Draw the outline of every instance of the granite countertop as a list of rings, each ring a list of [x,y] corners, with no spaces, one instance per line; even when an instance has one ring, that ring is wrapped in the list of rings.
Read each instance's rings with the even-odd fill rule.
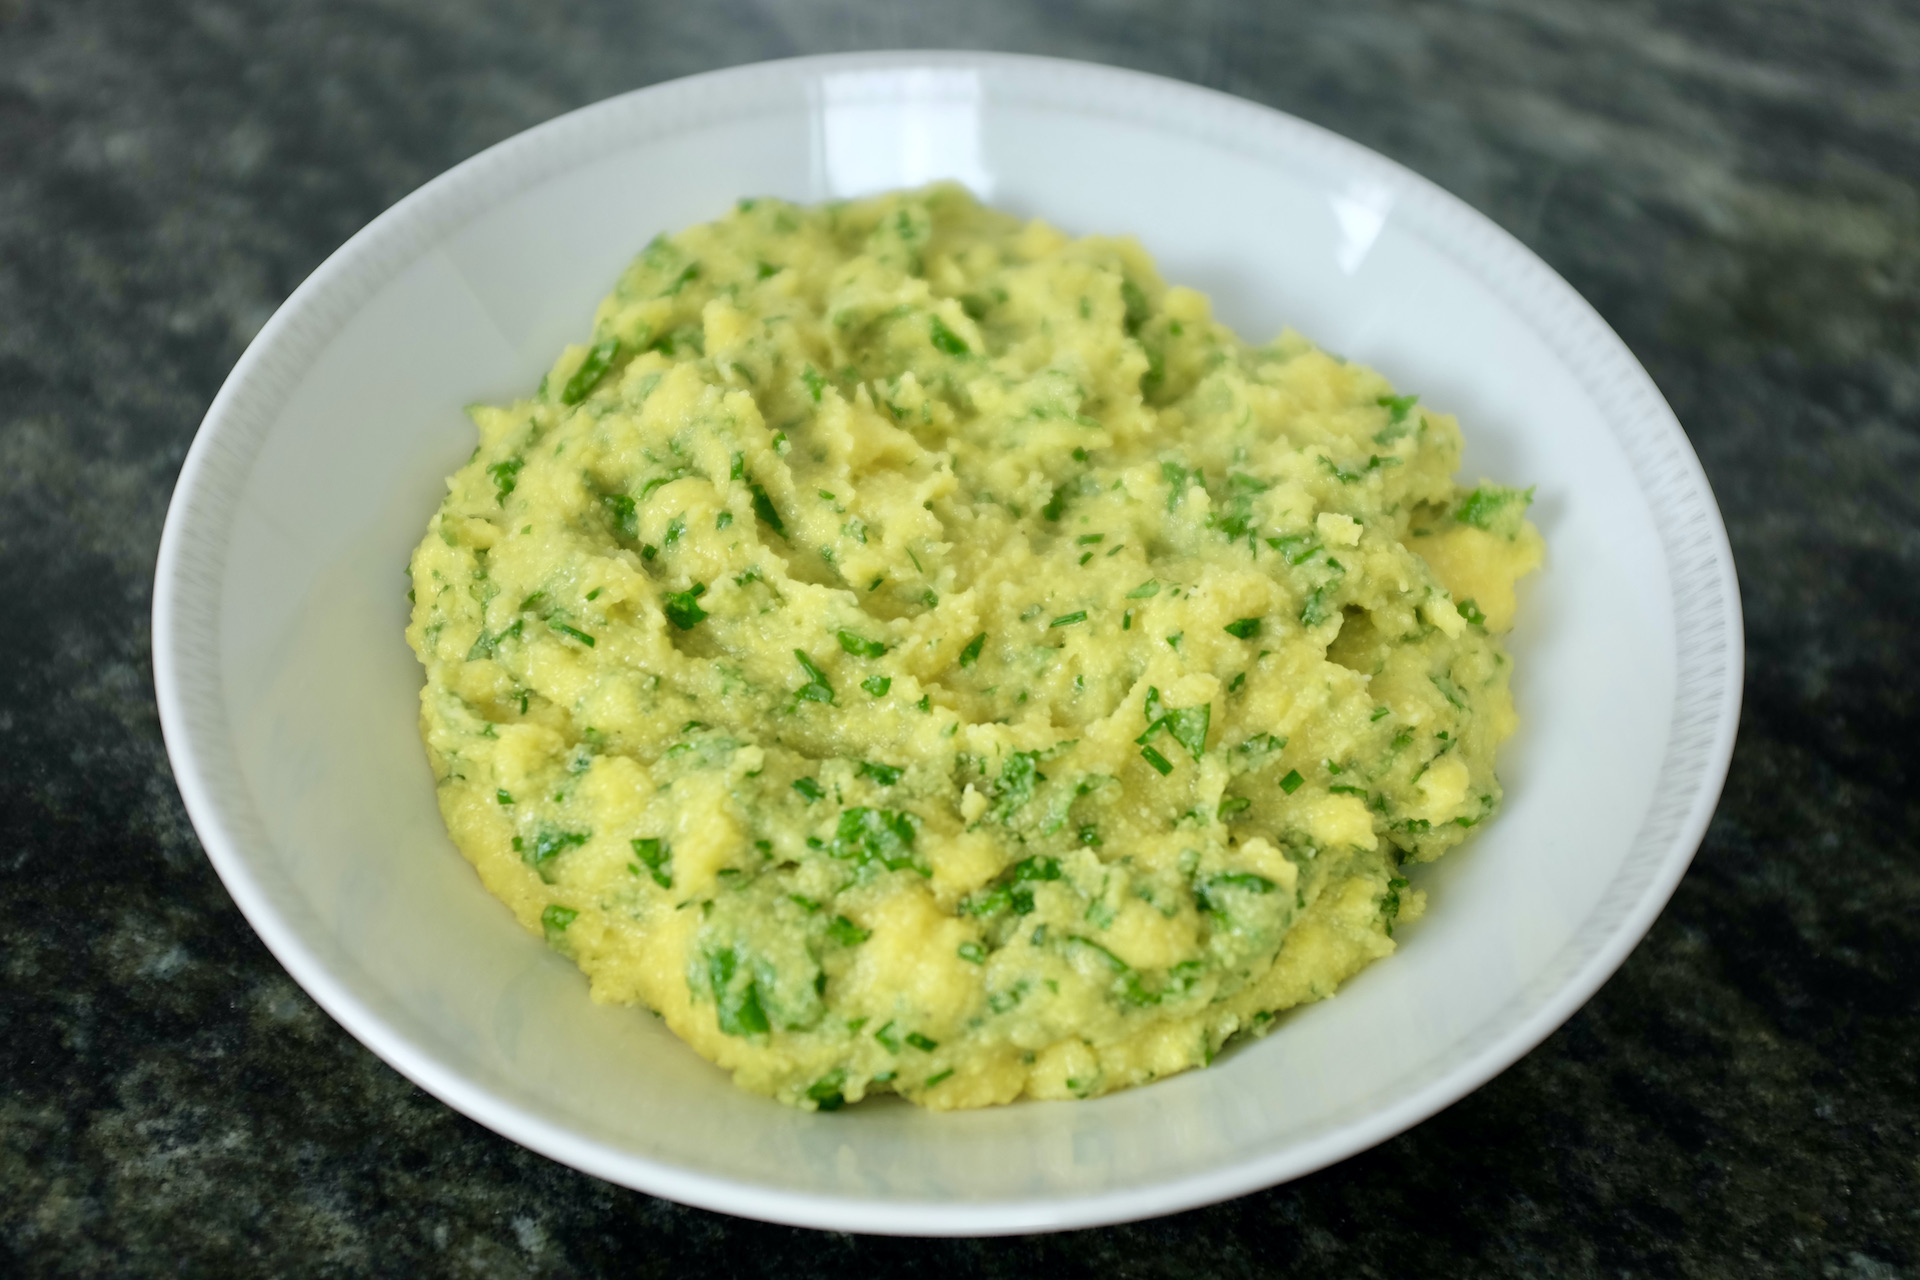
[[[405,0],[0,0],[0,595],[8,661],[1,701],[0,1272],[22,1276],[140,1274],[764,1275],[1092,1275],[1920,1277],[1920,781],[1914,777],[1920,616],[1920,10],[1890,1],[1396,0],[864,4],[856,0],[723,0],[710,4]],[[1521,1063],[1449,1110],[1378,1148],[1296,1183],[1155,1222],[1024,1240],[917,1242],[814,1233],[729,1219],[599,1183],[502,1140],[416,1089],[345,1034],[287,977],[239,915],[195,841],[168,768],[152,696],[148,622],[156,545],[175,474],[209,400],[264,319],[330,251],[408,190],[486,145],[568,109],[639,85],[738,62],[827,50],[918,46],[1014,49],[1142,67],[1293,111],[1404,161],[1491,215],[1569,278],[1643,360],[1685,424],[1720,500],[1740,570],[1749,648],[1742,732],[1722,802],[1694,866],[1651,934],[1591,1003]]]

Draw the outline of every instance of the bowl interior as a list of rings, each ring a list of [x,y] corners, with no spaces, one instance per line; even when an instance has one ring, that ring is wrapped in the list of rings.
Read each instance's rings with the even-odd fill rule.
[[[1399,1131],[1504,1067],[1578,1006],[1646,928],[1691,854],[1723,773],[1737,688],[1738,621],[1723,536],[1697,465],[1644,373],[1563,283],[1474,213],[1371,153],[1254,106],[1145,77],[1051,62],[976,56],[815,59],[702,77],[604,103],[509,141],[416,193],[332,258],[268,325],[209,414],[170,513],[156,612],[156,661],[168,740],[196,827],[239,904],[288,968],[348,1028],[411,1077],[481,1121],[558,1159],[631,1186],[736,1213],[852,1229],[981,1233],[1113,1220],[1199,1203],[1311,1169]],[[578,971],[513,925],[446,838],[415,726],[420,670],[404,644],[406,563],[449,474],[473,447],[462,404],[526,393],[562,344],[585,334],[595,301],[651,235],[716,216],[746,193],[813,201],[958,176],[987,200],[1075,231],[1137,234],[1170,280],[1207,291],[1223,318],[1258,340],[1288,324],[1460,416],[1469,443],[1464,476],[1533,484],[1550,560],[1526,590],[1514,647],[1523,726],[1501,757],[1508,805],[1490,830],[1416,876],[1431,904],[1395,956],[1211,1069],[1097,1101],[935,1116],[885,1101],[826,1116],[797,1113],[739,1091],[641,1011],[592,1006]]]

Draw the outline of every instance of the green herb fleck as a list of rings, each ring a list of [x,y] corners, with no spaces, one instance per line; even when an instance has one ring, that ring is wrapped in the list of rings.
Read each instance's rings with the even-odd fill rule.
[[[793,692],[798,700],[830,704],[834,701],[833,690],[825,675],[802,650],[794,649],[794,656],[808,678],[808,682]]]
[[[684,631],[689,630],[709,616],[696,602],[707,591],[706,584],[697,582],[685,591],[663,594],[663,614],[677,629]]]
[[[960,652],[959,659],[959,665],[963,668],[973,665],[980,656],[987,637],[986,633],[982,632],[973,637]]]
[[[1261,621],[1257,616],[1239,619],[1226,625],[1222,630],[1235,637],[1241,639],[1250,639],[1256,637],[1261,631]]]
[[[801,777],[791,784],[793,789],[804,797],[809,805],[823,798],[826,793],[823,787],[813,777]]]
[[[930,318],[930,340],[937,350],[949,356],[962,356],[970,353],[970,348],[964,339],[950,329],[936,314]]]
[[[610,340],[591,347],[581,364],[565,385],[561,398],[564,405],[575,405],[587,397],[607,372],[618,353],[620,345],[618,340]]]
[[[1297,769],[1293,769],[1281,780],[1279,785],[1285,793],[1290,795],[1297,791],[1304,782],[1304,779]]]
[[[667,842],[659,838],[641,838],[631,840],[630,844],[635,855],[648,870],[656,884],[663,888],[671,888],[673,883],[670,867],[671,851]]]
[[[887,651],[887,645],[879,641],[869,640],[849,630],[840,630],[837,634],[839,644],[846,653],[859,657],[876,658],[883,656]]]
[[[1081,610],[1054,618],[1049,625],[1050,629],[1063,627],[1085,622],[1088,616],[1085,610]]]
[[[876,675],[863,680],[860,687],[874,697],[884,696],[890,690],[891,680],[890,676]]]
[[[827,937],[835,943],[844,946],[854,946],[866,941],[871,935],[871,931],[860,927],[843,915],[837,915],[827,926]]]

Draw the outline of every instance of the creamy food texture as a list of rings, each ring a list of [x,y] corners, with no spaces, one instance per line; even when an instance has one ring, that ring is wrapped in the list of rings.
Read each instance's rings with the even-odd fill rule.
[[[1514,617],[1514,582],[1541,559],[1524,491],[1456,485],[1457,424],[1291,333],[1255,348],[1212,319],[1204,296],[1164,285],[1136,243],[1062,233],[984,208],[954,186],[816,207],[746,199],[724,218],[650,243],[597,311],[590,343],[566,349],[531,400],[469,410],[482,436],[413,558],[411,643],[427,669],[421,719],[450,833],[491,891],[589,975],[594,1000],[643,1004],[748,1089],[824,1110],[885,1090],[938,1109],[1100,1094],[1193,1067],[1394,949],[1393,930],[1424,905],[1400,868],[1439,856],[1496,811],[1495,747],[1514,727],[1501,635]]]

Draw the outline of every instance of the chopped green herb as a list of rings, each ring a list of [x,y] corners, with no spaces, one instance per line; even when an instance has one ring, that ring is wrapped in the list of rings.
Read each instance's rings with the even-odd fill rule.
[[[901,1045],[894,1021],[890,1020],[874,1032],[874,1039],[890,1052],[898,1055]]]
[[[866,941],[871,935],[871,931],[860,927],[843,915],[838,915],[827,926],[827,935],[832,942],[844,946],[854,946]]]
[[[1099,544],[1104,540],[1105,535],[1101,533],[1082,535],[1076,538],[1076,544],[1084,546]]]
[[[1126,599],[1146,599],[1157,595],[1162,587],[1156,579],[1150,579],[1127,593]]]
[[[1471,598],[1458,603],[1456,607],[1458,614],[1473,626],[1484,626],[1486,621],[1485,614]]]
[[[906,1043],[915,1048],[925,1052],[932,1052],[938,1048],[938,1043],[918,1032],[912,1032],[905,1037]]]
[[[503,789],[496,790],[496,797],[497,803],[503,806],[511,806],[515,803],[510,793]]]
[[[591,347],[584,360],[565,385],[562,394],[562,403],[568,405],[577,404],[588,396],[610,368],[619,351],[620,345],[618,340],[610,340]]]
[[[852,631],[841,630],[836,634],[841,647],[846,653],[856,656],[870,658],[877,658],[886,654],[888,646],[879,641],[865,639]]]
[[[883,675],[876,675],[863,680],[860,687],[874,697],[884,696],[890,690],[891,678]]]
[[[542,912],[541,921],[544,935],[549,945],[554,945],[578,916],[578,911],[558,904],[550,904]]]
[[[1157,771],[1163,776],[1170,774],[1173,768],[1172,763],[1163,755],[1151,746],[1143,746],[1141,753],[1142,757]]]
[[[1297,769],[1289,771],[1287,775],[1281,779],[1279,784],[1283,791],[1290,795],[1297,791],[1304,782],[1304,779]]]
[[[1534,488],[1520,489],[1488,484],[1480,486],[1468,494],[1454,511],[1455,521],[1510,538],[1517,536],[1526,510],[1533,500]]]
[[[541,830],[536,836],[532,849],[521,848],[524,862],[541,874],[543,879],[549,879],[547,868],[550,863],[567,849],[584,845],[590,837],[591,832],[574,832],[548,827]]]
[[[986,640],[986,633],[982,632],[973,637],[960,652],[959,659],[959,665],[963,668],[973,665],[979,658]]]
[[[595,646],[596,642],[595,637],[571,626],[561,622],[556,619],[551,619],[548,626],[554,631],[571,637],[590,648]]]
[[[930,339],[934,347],[944,354],[952,356],[962,356],[970,353],[970,348],[965,340],[951,330],[936,314],[930,318]]]
[[[740,964],[732,947],[708,953],[709,984],[715,1001],[718,1025],[724,1035],[747,1036],[767,1033],[769,1022],[758,996],[757,984],[746,967]]]
[[[979,965],[984,964],[986,957],[986,949],[980,942],[969,940],[958,945],[957,952],[960,958],[972,964]]]
[[[662,888],[671,888],[673,883],[670,869],[671,851],[667,842],[659,838],[639,838],[630,841],[634,854],[649,871],[654,881]]]
[[[823,798],[826,793],[823,787],[812,777],[801,777],[791,784],[793,789],[804,797],[809,805]]]
[[[761,485],[755,483],[749,485],[753,508],[756,516],[776,533],[784,539],[786,535],[784,523],[766,491]]]
[[[493,480],[496,488],[497,504],[503,506],[506,498],[515,490],[517,483],[517,476],[524,465],[524,460],[516,456],[492,464],[486,468],[486,472]]]
[[[802,371],[801,378],[808,391],[813,402],[819,404],[824,390],[828,385],[828,379],[809,364]]]
[[[856,807],[847,809],[841,814],[834,838],[826,848],[833,857],[850,860],[862,867],[877,862],[889,871],[913,867],[912,851],[916,834],[916,819],[910,814],[890,810]]]
[[[706,584],[697,582],[685,591],[663,594],[663,614],[678,630],[688,631],[709,616],[696,602],[707,591]]]
[[[825,675],[802,650],[794,649],[794,656],[808,678],[808,682],[795,691],[796,698],[803,701],[831,704],[834,700],[833,690]]]
[[[1222,630],[1235,637],[1241,639],[1251,639],[1259,634],[1261,627],[1261,619],[1254,617],[1239,619],[1226,625]]]
[[[1384,718],[1391,713],[1391,708],[1387,706],[1383,705],[1375,708],[1370,717],[1370,722],[1376,722]]]
[[[816,1104],[816,1110],[823,1112],[835,1112],[846,1104],[842,1090],[845,1079],[844,1071],[836,1070],[814,1082],[806,1091],[805,1097]]]
[[[1087,621],[1087,611],[1081,610],[1054,618],[1049,624],[1049,628],[1058,628],[1077,624]]]
[[[858,767],[858,773],[883,786],[891,786],[896,784],[904,772],[903,768],[872,762],[862,761]]]

